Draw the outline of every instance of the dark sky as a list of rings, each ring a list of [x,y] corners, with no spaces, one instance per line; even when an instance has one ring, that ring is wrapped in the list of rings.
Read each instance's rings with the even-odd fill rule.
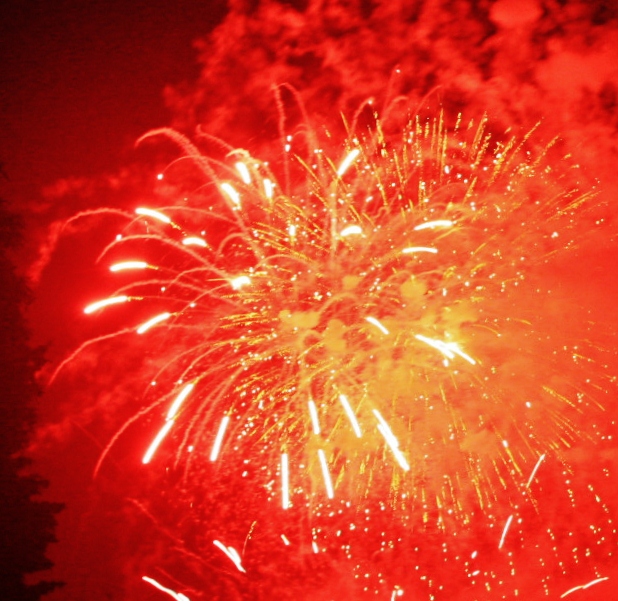
[[[150,128],[167,124],[168,117],[162,98],[164,86],[195,78],[197,69],[192,40],[205,34],[223,15],[225,3],[221,0],[164,2],[147,0],[118,1],[86,0],[60,0],[53,2],[30,0],[9,0],[0,8],[0,158],[11,181],[3,181],[0,193],[10,201],[20,204],[36,195],[41,186],[66,176],[93,176],[118,165],[137,137]]]

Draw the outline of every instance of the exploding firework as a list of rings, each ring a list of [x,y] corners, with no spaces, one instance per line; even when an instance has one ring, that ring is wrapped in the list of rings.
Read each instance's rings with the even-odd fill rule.
[[[402,128],[389,130],[378,120],[362,134],[354,126],[340,148],[318,143],[316,133],[285,137],[282,172],[232,147],[217,161],[172,130],[154,131],[144,138],[171,138],[183,154],[158,177],[171,190],[176,179],[198,184],[169,206],[138,207],[123,231],[104,250],[100,259],[124,281],[112,294],[87,306],[86,313],[129,311],[136,324],[102,337],[137,336],[148,340],[149,353],[160,353],[159,370],[147,376],[152,386],[100,457],[98,472],[121,439],[140,423],[152,428],[150,438],[140,449],[143,469],[174,478],[174,508],[204,527],[204,537],[177,535],[177,542],[195,556],[225,558],[244,581],[266,581],[258,562],[287,555],[280,579],[304,566],[304,583],[324,552],[337,558],[335,572],[349,567],[350,583],[319,582],[315,592],[289,588],[295,598],[338,598],[345,594],[389,600],[410,592],[437,599],[476,599],[480,591],[504,599],[532,590],[557,594],[561,575],[577,564],[591,583],[604,577],[594,569],[596,555],[569,547],[565,554],[555,520],[544,521],[560,504],[574,512],[592,499],[591,521],[604,558],[614,533],[607,505],[589,480],[575,485],[573,449],[596,442],[605,434],[598,424],[613,379],[584,311],[562,290],[556,273],[576,252],[584,231],[603,225],[595,210],[594,191],[580,192],[578,169],[562,154],[558,140],[539,148],[528,136],[491,133],[485,119],[446,127],[443,116],[413,118]],[[267,590],[236,583],[247,599],[265,598]],[[177,598],[185,598],[147,576],[144,581]],[[522,584],[522,569],[533,575],[534,590]],[[293,553],[304,558],[290,564]]]

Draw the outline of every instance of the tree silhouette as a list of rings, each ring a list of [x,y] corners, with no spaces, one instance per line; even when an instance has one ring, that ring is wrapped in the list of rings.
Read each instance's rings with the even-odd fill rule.
[[[30,460],[23,454],[35,422],[35,401],[40,392],[34,376],[43,361],[42,349],[33,349],[28,343],[28,331],[23,311],[30,298],[30,292],[24,280],[17,274],[9,252],[21,243],[22,227],[20,218],[8,211],[0,200],[0,426],[1,430],[0,443],[0,586],[2,598],[18,601],[34,601],[63,583],[44,581],[28,585],[24,580],[25,576],[51,567],[52,563],[45,555],[48,543],[55,541],[56,514],[62,509],[63,505],[35,499],[48,484],[45,480],[29,472]]]

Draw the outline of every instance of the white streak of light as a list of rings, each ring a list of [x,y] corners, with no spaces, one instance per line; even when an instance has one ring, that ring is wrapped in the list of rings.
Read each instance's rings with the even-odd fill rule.
[[[510,526],[513,519],[513,515],[510,515],[507,520],[504,528],[502,534],[499,544],[498,548],[501,549],[504,543],[505,538]]]
[[[318,417],[317,408],[313,400],[309,400],[308,403],[313,429],[314,434],[319,435],[321,431]]]
[[[409,254],[419,252],[424,252],[436,254],[439,251],[435,248],[431,247],[407,247],[402,250],[402,253],[407,254]]]
[[[281,456],[281,482],[282,504],[282,509],[288,509],[290,505],[289,496],[289,468],[288,455],[284,452]]]
[[[181,593],[176,592],[163,586],[155,580],[146,576],[142,576],[142,580],[150,584],[154,587],[163,592],[167,594],[173,598],[177,601],[191,601],[188,597]]]
[[[456,343],[452,342],[448,343],[443,341],[429,338],[422,335],[415,335],[415,338],[425,343],[434,348],[443,354],[449,359],[454,359],[456,355],[457,355],[474,365],[477,362],[471,357],[462,351]]]
[[[325,454],[321,448],[317,451],[321,465],[324,480],[328,498],[330,499],[334,498],[334,493],[331,479]]]
[[[353,429],[357,437],[361,439],[362,433],[359,424],[346,396],[341,393],[339,397],[349,419]]]
[[[264,190],[266,197],[270,199],[273,198],[274,192],[274,185],[273,183],[270,179],[266,178],[263,180]]]
[[[537,472],[542,462],[545,458],[546,454],[542,454],[539,458],[535,466],[532,471],[530,476],[526,484],[526,488],[528,488],[529,487]]]
[[[355,148],[346,156],[337,170],[337,176],[341,177],[348,169],[350,166],[356,159],[360,153],[360,150],[357,148]]]
[[[210,456],[210,461],[214,463],[218,457],[224,435],[230,420],[230,417],[226,415],[223,418],[216,436]]]
[[[162,213],[158,211],[148,208],[140,207],[135,210],[135,213],[139,215],[149,216],[162,222],[167,224],[171,224],[171,219]]]
[[[413,228],[416,231],[438,227],[452,227],[454,224],[454,222],[450,220],[436,220],[427,222],[418,225]]]
[[[87,306],[83,310],[85,314],[90,314],[101,308],[103,308],[110,305],[122,303],[128,301],[129,297],[124,295],[120,296],[112,297],[94,302]]]
[[[375,318],[373,317],[368,317],[367,316],[366,321],[377,327],[383,334],[388,335],[390,333],[388,329],[380,322]]]
[[[312,541],[312,549],[315,554],[319,553],[319,549],[317,543],[314,541]]]
[[[150,266],[146,262],[142,261],[126,261],[111,265],[108,269],[112,272],[116,272],[124,270],[135,269],[145,269]]]
[[[164,321],[171,317],[171,313],[165,312],[152,318],[141,325],[136,329],[137,334],[142,334],[146,332],[155,325]]]
[[[251,183],[251,178],[250,173],[246,165],[246,164],[239,162],[235,163],[235,167],[239,173],[243,182],[247,185]]]
[[[199,237],[192,236],[194,237],[189,237],[185,238],[182,240],[182,244],[186,246],[194,245],[195,246],[199,246],[204,248],[208,246],[205,240]]]
[[[225,182],[221,184],[221,188],[228,196],[236,207],[240,207],[241,202],[240,201],[240,195],[231,184]]]
[[[290,542],[288,538],[283,534],[280,534],[281,538],[286,546],[290,546],[291,543]]]
[[[174,424],[174,420],[166,421],[164,425],[158,433],[146,452],[142,460],[142,464],[148,464],[152,458],[157,449]]]
[[[242,287],[251,283],[251,279],[247,276],[246,275],[242,275],[232,279],[230,282],[231,285],[234,290],[238,290]]]
[[[362,230],[360,226],[356,225],[350,225],[346,227],[340,232],[340,237],[344,237],[352,235],[358,235],[362,234]]]
[[[226,547],[224,544],[217,540],[213,540],[213,544],[223,551],[228,557],[235,565],[239,571],[245,573],[245,570],[242,565],[240,557],[237,551],[232,547]]]
[[[193,389],[194,387],[194,383],[190,383],[185,386],[177,396],[170,408],[167,414],[166,420],[172,420],[176,415],[181,405]]]
[[[588,588],[601,582],[609,579],[609,577],[603,577],[591,581],[587,584],[574,587],[562,594],[560,598],[563,598],[572,593],[578,590],[582,590]]]
[[[410,466],[399,448],[399,444],[398,440],[393,433],[388,424],[377,409],[374,409],[373,412],[379,422],[378,429],[391,449],[399,465],[406,471],[410,471]]]

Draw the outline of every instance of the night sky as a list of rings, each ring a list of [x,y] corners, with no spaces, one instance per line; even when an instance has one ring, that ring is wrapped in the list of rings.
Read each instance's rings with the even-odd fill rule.
[[[52,482],[46,498],[66,504],[49,557],[56,563],[50,577],[68,582],[49,601],[167,598],[141,577],[148,576],[191,599],[394,599],[400,582],[406,598],[462,600],[511,598],[513,587],[530,598],[557,599],[570,588],[607,578],[566,598],[576,601],[610,595],[618,536],[610,521],[618,506],[610,484],[618,466],[614,421],[618,359],[615,353],[616,175],[618,152],[618,7],[610,2],[515,0],[396,2],[248,2],[202,2],[12,2],[0,21],[0,157],[5,172],[0,193],[26,219],[28,236],[18,261],[36,296],[29,313],[34,343],[48,345],[38,428],[30,449],[38,471]],[[461,438],[457,451],[445,444],[415,475],[410,491],[435,491],[443,471],[461,476],[468,452],[480,457],[502,435],[523,440],[512,456],[505,441],[486,461],[501,479],[502,459],[527,476],[543,451],[538,498],[520,508],[512,497],[478,513],[468,495],[495,480],[479,478],[458,485],[460,517],[478,516],[454,538],[421,522],[409,505],[393,503],[364,541],[349,534],[353,560],[340,550],[335,539],[367,508],[375,511],[398,487],[383,483],[381,469],[351,450],[353,437],[341,434],[341,421],[334,421],[327,447],[332,470],[343,464],[332,505],[319,505],[322,478],[314,475],[294,493],[312,499],[311,510],[282,512],[275,494],[282,473],[269,464],[270,484],[252,466],[241,476],[229,455],[217,467],[184,459],[194,443],[179,434],[190,409],[178,416],[177,454],[168,447],[147,467],[140,460],[159,428],[177,379],[165,370],[177,355],[225,338],[212,324],[225,323],[228,296],[218,291],[177,329],[155,328],[151,338],[125,335],[92,345],[86,341],[137,325],[166,307],[164,295],[131,285],[131,274],[110,275],[109,262],[139,258],[163,265],[149,285],[161,290],[197,256],[178,254],[180,236],[203,234],[218,251],[210,260],[223,280],[249,269],[245,252],[227,238],[235,229],[211,206],[226,195],[215,190],[211,171],[192,168],[175,142],[161,137],[134,144],[149,129],[171,126],[198,144],[222,182],[231,178],[224,144],[202,135],[207,133],[268,163],[280,183],[288,177],[280,126],[300,157],[311,156],[313,135],[336,166],[346,154],[343,118],[361,128],[375,126],[374,107],[384,124],[384,139],[393,141],[411,115],[436,118],[442,108],[449,126],[460,112],[477,127],[486,113],[493,140],[520,139],[540,122],[532,140],[515,160],[557,138],[522,193],[537,201],[508,212],[501,230],[477,225],[494,213],[502,174],[479,186],[480,221],[458,214],[471,227],[466,238],[444,237],[456,270],[485,273],[456,255],[464,248],[483,256],[477,234],[500,246],[497,275],[537,284],[504,300],[503,294],[484,292],[485,325],[502,323],[506,342],[488,348],[484,336],[466,328],[477,320],[474,303],[442,308],[440,299],[415,324],[456,328],[485,367],[494,362],[498,375],[491,386],[463,368],[459,388],[405,344],[392,355],[415,361],[414,399],[431,394],[418,381],[434,373],[443,398],[455,398],[440,419],[392,401],[389,419],[400,425],[401,449],[431,449],[448,423]],[[341,272],[320,255],[313,241],[298,256],[320,263],[314,280],[250,297],[266,316],[273,310],[279,338],[306,328],[333,354],[345,337],[337,328],[353,328],[350,316],[370,309],[375,290],[345,278],[379,267],[381,254],[409,230],[384,210],[362,223],[381,223],[363,249],[341,256]],[[187,401],[197,417],[185,426],[199,444],[211,445],[224,407],[238,419],[259,420],[225,388],[237,365],[222,351],[207,351],[186,378],[199,383]],[[292,350],[272,344],[271,367],[256,368],[249,383],[234,380],[233,394],[254,396],[254,406],[292,417],[295,386],[269,374],[289,374],[290,382],[305,382],[281,359]],[[375,355],[391,366],[386,344],[363,329],[358,354],[340,361],[350,381],[366,376],[365,391],[401,396],[405,377],[380,375],[370,367]],[[548,191],[554,185],[592,193],[585,209],[562,212],[552,238]],[[497,530],[520,510],[524,525],[512,535],[517,584],[500,585],[511,564],[495,554]],[[359,292],[354,310],[308,310],[314,285],[336,288],[341,280],[346,295]],[[124,286],[153,303],[133,303],[86,317],[82,308]],[[274,442],[301,454],[296,417],[280,428],[266,416],[265,431],[288,432]],[[182,225],[168,231],[154,217],[131,220],[137,206],[159,208]],[[262,462],[261,437],[238,433],[238,447],[255,462]],[[362,161],[400,186],[423,177],[394,175],[383,151],[383,162]],[[346,480],[356,461],[374,475],[374,489]],[[386,552],[372,552],[381,527],[401,538]],[[532,420],[520,406],[538,394],[548,412]],[[119,234],[153,237],[114,248],[101,258],[101,252]],[[251,216],[256,231],[276,225],[277,212]],[[342,406],[316,375],[324,410]],[[325,516],[347,494],[360,514],[344,509],[330,521]],[[246,575],[212,539],[239,549]],[[376,184],[352,168],[360,183],[350,186],[350,198]],[[479,574],[458,558],[480,548]],[[479,416],[492,422],[473,435],[467,425]],[[303,186],[302,169],[294,168],[287,189]],[[517,319],[537,326],[529,336],[513,325]],[[550,535],[525,538],[527,522]],[[598,399],[604,415],[592,400],[580,410],[569,399]],[[256,383],[261,380],[280,396],[275,403]],[[283,547],[278,526],[285,528],[294,544]],[[427,275],[423,298],[432,298],[433,279]],[[357,582],[361,570],[367,571],[368,593]],[[279,260],[274,281],[292,264]],[[401,324],[411,317],[389,305]],[[311,197],[326,198],[331,189],[325,185]],[[407,571],[410,566],[424,575],[417,583]],[[74,221],[72,215],[109,208]],[[66,364],[61,363],[85,342],[86,346]],[[566,359],[567,347],[584,359]],[[439,488],[437,516],[445,503]],[[403,287],[408,300],[420,292]],[[357,111],[372,97],[372,110]],[[448,294],[463,294],[451,281]]]

